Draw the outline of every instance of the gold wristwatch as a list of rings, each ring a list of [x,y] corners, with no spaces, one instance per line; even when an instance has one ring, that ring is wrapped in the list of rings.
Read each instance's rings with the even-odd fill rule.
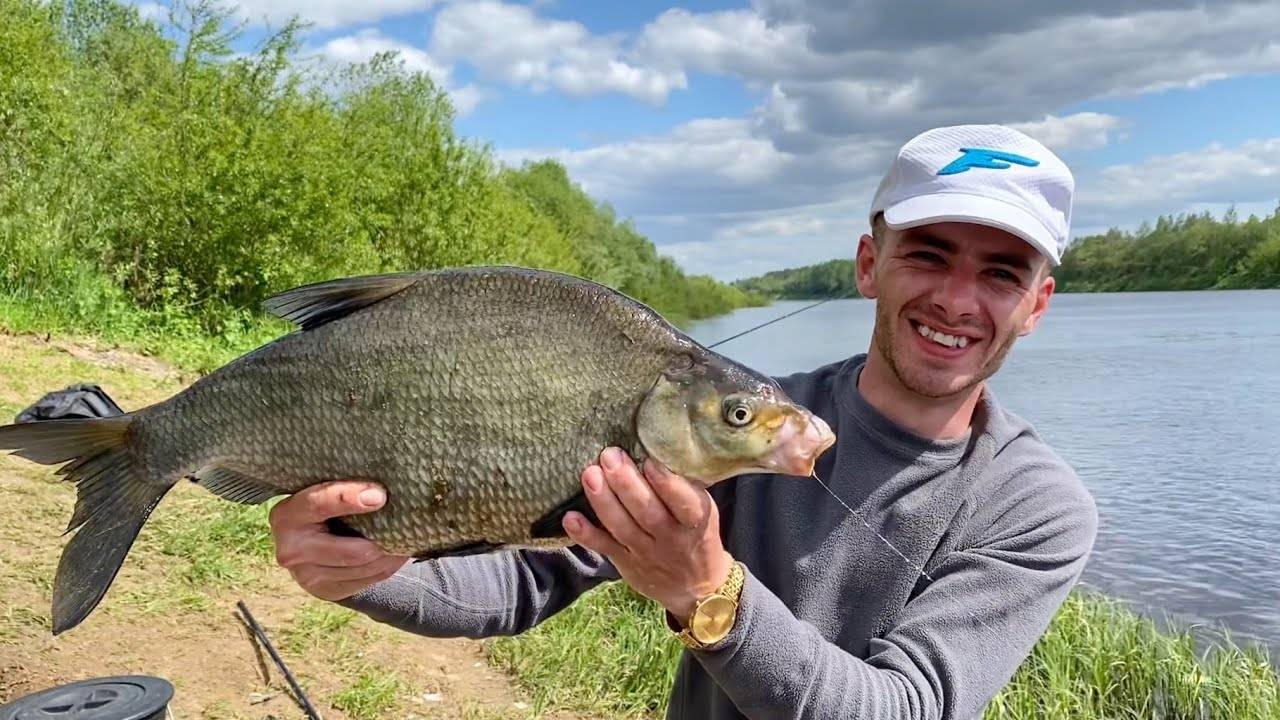
[[[718,589],[698,600],[691,616],[676,636],[688,648],[698,650],[714,644],[729,634],[735,623],[739,600],[744,582],[745,572],[741,562],[733,561],[728,577]]]

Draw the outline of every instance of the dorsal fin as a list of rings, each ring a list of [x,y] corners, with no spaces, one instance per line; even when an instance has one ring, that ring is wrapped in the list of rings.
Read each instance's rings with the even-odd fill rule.
[[[422,277],[423,273],[411,272],[336,279],[297,287],[268,298],[263,305],[267,311],[283,319],[295,322],[305,331],[379,302],[405,289]]]

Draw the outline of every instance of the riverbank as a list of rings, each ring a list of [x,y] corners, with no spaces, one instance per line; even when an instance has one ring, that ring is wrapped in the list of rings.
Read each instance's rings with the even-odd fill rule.
[[[166,499],[146,527],[117,584],[97,614],[76,631],[55,639],[48,634],[48,594],[64,525],[73,501],[73,489],[39,466],[4,456],[0,461],[0,630],[0,701],[79,676],[143,671],[178,679],[185,715],[232,718],[260,712],[264,706],[279,717],[292,712],[282,679],[257,665],[248,636],[232,617],[234,601],[242,596],[284,648],[286,660],[333,717],[519,718],[524,717],[661,717],[681,647],[663,629],[655,606],[617,583],[599,589],[525,636],[480,642],[412,638],[307,597],[271,561],[264,507],[243,509],[184,485]],[[1014,679],[988,708],[987,720],[1053,717],[1072,718],[1273,718],[1280,714],[1280,685],[1274,664],[1260,652],[1227,645],[1202,658],[1189,632],[1166,632],[1116,600],[1077,590]],[[193,369],[83,339],[5,334],[0,335],[0,414],[7,418],[48,390],[81,381],[98,382],[128,410],[167,397],[199,376]]]

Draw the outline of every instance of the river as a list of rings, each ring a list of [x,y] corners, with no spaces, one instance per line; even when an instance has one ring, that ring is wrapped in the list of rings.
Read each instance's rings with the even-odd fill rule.
[[[1074,467],[1097,501],[1100,517],[1099,537],[1082,582],[1177,622],[1229,629],[1238,639],[1255,639],[1280,650],[1280,290],[1056,295],[1038,330],[1019,341],[991,385],[999,401],[1024,418]],[[717,351],[774,376],[808,369],[867,350],[875,315],[872,300],[831,301],[717,347]],[[786,301],[764,308],[750,308],[694,325],[689,334],[708,344],[809,303]]]

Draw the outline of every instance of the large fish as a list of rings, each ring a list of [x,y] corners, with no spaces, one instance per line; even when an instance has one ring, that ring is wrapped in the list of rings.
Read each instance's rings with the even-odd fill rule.
[[[377,512],[345,518],[348,528],[392,552],[425,558],[483,552],[501,547],[567,543],[559,521],[568,509],[590,510],[581,493],[579,474],[610,444],[660,461],[680,475],[708,485],[748,471],[806,476],[834,438],[826,423],[791,401],[776,383],[697,344],[644,305],[602,285],[571,276],[522,268],[486,267],[339,279],[293,289],[266,301],[268,310],[302,327],[208,374],[167,400],[121,416],[88,420],[54,420],[0,427],[0,447],[37,463],[65,464],[58,472],[77,484],[77,503],[67,531],[80,528],[63,550],[53,587],[53,631],[58,634],[79,624],[101,601],[150,512],[172,486],[186,476],[225,499],[252,504],[332,479],[357,478],[378,481],[387,488],[387,504]]]

